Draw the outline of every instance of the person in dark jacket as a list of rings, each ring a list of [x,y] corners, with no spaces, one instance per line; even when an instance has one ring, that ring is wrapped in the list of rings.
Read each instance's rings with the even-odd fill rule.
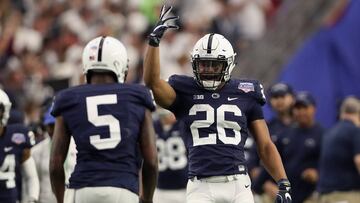
[[[323,128],[315,121],[316,104],[315,100],[309,92],[298,92],[295,97],[295,103],[293,108],[294,124],[280,135],[275,143],[283,160],[286,171],[292,184],[292,197],[293,203],[311,202],[311,197],[315,189],[318,178],[318,163],[320,156],[321,144],[321,140],[323,132]],[[262,171],[258,179],[254,181],[254,191],[259,192],[263,191],[275,198],[277,190],[276,185],[272,181],[268,180],[264,182],[260,180],[264,175],[265,171]]]
[[[356,203],[360,203],[360,120],[360,101],[354,97],[347,97],[343,102],[340,108],[340,119],[323,137],[321,155],[319,168],[320,172],[319,181],[317,186],[317,190],[320,194],[320,198],[319,202],[324,203],[334,203],[339,202]]]

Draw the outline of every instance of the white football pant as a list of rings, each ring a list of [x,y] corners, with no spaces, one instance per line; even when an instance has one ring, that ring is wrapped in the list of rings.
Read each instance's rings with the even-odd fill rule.
[[[75,189],[66,189],[64,196],[64,203],[126,203],[138,203],[139,199],[138,195],[126,189],[114,187],[85,187],[87,188]]]
[[[237,174],[239,175],[227,176],[218,176],[205,179],[198,180],[198,179],[189,180],[187,186],[186,199],[186,203],[254,203],[253,195],[251,189],[251,181],[248,175],[244,174]],[[226,181],[221,181],[226,177],[231,177]]]
[[[154,195],[153,202],[156,203],[185,203],[186,201],[186,191],[185,189],[175,190],[168,190],[156,189]]]

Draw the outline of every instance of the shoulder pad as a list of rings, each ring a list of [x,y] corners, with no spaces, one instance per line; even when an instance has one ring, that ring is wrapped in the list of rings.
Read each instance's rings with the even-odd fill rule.
[[[196,82],[195,81],[192,77],[181,75],[171,75],[173,76],[169,77],[168,82],[175,90],[176,91],[182,89],[186,90],[188,87],[192,88]]]
[[[148,88],[143,85],[140,85],[138,84],[134,86],[140,93],[143,98],[143,100],[145,107],[152,111],[156,110],[155,109],[155,103],[154,98],[152,92]]]
[[[25,148],[31,148],[34,144],[35,146],[35,136],[33,132],[26,126],[22,124],[12,124],[7,126],[8,130],[12,137],[11,138],[12,142],[19,144],[21,144],[25,146]]]
[[[256,80],[244,79],[240,79],[238,85],[238,89],[252,96],[259,104],[264,105],[266,102],[266,97],[265,97],[263,85]]]
[[[63,108],[63,103],[67,100],[65,99],[66,97],[66,88],[65,90],[61,90],[58,94],[55,95],[53,99],[51,115],[55,117],[56,117],[60,115]]]

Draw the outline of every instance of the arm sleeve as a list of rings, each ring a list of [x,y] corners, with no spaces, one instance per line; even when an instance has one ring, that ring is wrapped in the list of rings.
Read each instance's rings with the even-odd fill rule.
[[[73,98],[74,100],[74,96],[67,99],[66,96],[67,95],[65,91],[61,91],[54,97],[53,101],[52,106],[51,116],[52,114],[55,118],[56,117],[61,115],[63,111],[70,102]]]
[[[35,144],[35,136],[33,131],[26,129],[27,133],[26,131],[25,136],[26,134],[25,139],[24,148],[32,148]]]
[[[255,90],[255,95],[254,95],[258,103],[262,106],[266,103],[266,97],[265,97],[263,85],[257,81],[254,82]]]
[[[28,188],[29,194],[29,199],[37,201],[39,196],[40,188],[38,176],[35,163],[33,158],[30,156],[26,161],[22,163],[22,170],[24,175],[26,187]]]
[[[152,93],[149,89],[145,87],[143,93],[144,91],[144,103],[147,108],[151,111],[155,111],[155,101]]]
[[[252,107],[250,108],[248,113],[247,118],[248,123],[250,123],[255,120],[264,119],[264,117],[262,109],[261,104],[260,104],[256,102],[254,102]]]

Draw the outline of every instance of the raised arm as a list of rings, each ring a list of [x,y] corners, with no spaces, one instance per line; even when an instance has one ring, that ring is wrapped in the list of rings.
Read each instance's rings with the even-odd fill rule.
[[[167,17],[173,7],[166,8],[163,5],[160,15],[159,20],[149,37],[149,46],[148,46],[144,61],[144,79],[146,86],[150,88],[153,92],[155,100],[157,104],[165,108],[169,107],[174,101],[176,97],[176,94],[173,88],[165,81],[160,78],[160,71],[159,50],[159,46],[160,40],[167,29],[172,28],[177,29],[179,27],[172,25],[167,25],[166,21],[170,20],[174,20],[178,18],[174,16],[172,17]]]
[[[169,107],[174,101],[176,97],[176,94],[173,88],[165,81],[161,79],[160,78],[159,52],[159,48],[158,47],[148,46],[147,52],[145,57],[144,66],[144,79],[146,86],[150,88],[152,90],[156,103],[162,107],[165,108]]]
[[[152,203],[153,194],[156,186],[158,174],[158,163],[157,154],[156,141],[151,114],[149,110],[145,110],[145,117],[141,128],[140,147],[142,155],[144,160],[141,171],[141,184],[139,184],[143,187],[139,190],[143,192],[140,196],[141,203]]]

